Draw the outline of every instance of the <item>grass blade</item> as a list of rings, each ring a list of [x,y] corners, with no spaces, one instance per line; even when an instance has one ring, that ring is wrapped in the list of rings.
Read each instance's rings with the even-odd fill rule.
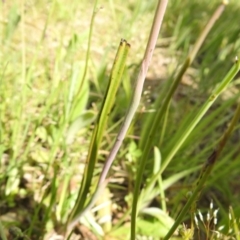
[[[193,120],[186,129],[185,131],[176,143],[175,145],[170,152],[163,163],[161,170],[159,173],[160,174],[164,171],[172,159],[173,157],[182,145],[192,131],[207,111],[212,105],[219,95],[226,89],[228,85],[232,80],[238,72],[240,68],[240,64],[238,60],[236,58],[236,62],[222,81],[214,90],[207,101],[205,103],[200,110]]]
[[[69,219],[72,227],[77,220],[79,215],[82,210],[90,187],[93,174],[97,158],[98,151],[101,141],[111,109],[115,100],[116,93],[120,84],[128,53],[130,46],[126,40],[121,40],[115,59],[113,66],[109,83],[104,99],[97,121],[96,125],[93,132],[89,149],[89,152],[82,182],[81,188],[79,192],[77,200]]]
[[[200,174],[199,178],[196,183],[196,186],[191,196],[182,210],[172,227],[169,231],[167,235],[165,236],[164,240],[166,240],[170,238],[180,224],[183,218],[191,207],[192,209],[192,214],[196,209],[196,202],[202,190],[204,184],[207,180],[210,174],[215,163],[219,157],[223,149],[233,130],[239,119],[240,115],[240,104],[238,104],[238,106],[233,118],[227,130],[222,137],[218,146],[216,150],[214,150],[203,166],[202,170]],[[239,62],[238,64],[238,70],[239,68]],[[230,70],[229,75],[231,72]],[[221,87],[218,88],[221,89]]]

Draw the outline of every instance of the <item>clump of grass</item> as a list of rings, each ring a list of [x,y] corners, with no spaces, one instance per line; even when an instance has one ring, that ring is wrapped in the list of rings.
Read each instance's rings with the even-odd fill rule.
[[[167,9],[167,14],[164,20],[159,45],[164,43],[167,57],[172,58],[180,65],[167,67],[167,81],[158,84],[163,88],[158,92],[156,103],[137,113],[133,122],[131,121],[140,100],[141,91],[130,81],[131,69],[127,68],[123,70],[126,59],[120,65],[118,84],[110,77],[112,83],[118,85],[123,77],[123,87],[113,89],[106,84],[109,75],[108,66],[113,58],[120,36],[132,40],[128,63],[133,65],[141,59],[136,52],[141,52],[150,26],[144,25],[151,22],[152,10],[156,7],[154,2],[122,4],[119,0],[106,2],[100,7],[95,0],[95,9],[86,1],[65,4],[63,0],[46,6],[41,4],[33,5],[24,2],[1,2],[4,19],[2,23],[4,33],[2,36],[4,61],[1,69],[0,104],[1,118],[0,124],[1,136],[1,191],[2,195],[1,206],[6,205],[7,211],[1,213],[1,238],[6,239],[3,228],[8,228],[11,236],[11,225],[23,229],[14,228],[19,236],[34,239],[38,236],[46,237],[55,228],[64,231],[72,220],[79,220],[100,238],[106,235],[128,238],[130,233],[128,222],[131,221],[131,235],[134,240],[136,235],[146,235],[152,238],[167,238],[172,234],[170,229],[174,224],[179,227],[186,217],[186,212],[178,219],[179,208],[183,208],[181,194],[173,194],[169,188],[178,182],[183,186],[194,181],[196,172],[202,166],[198,163],[212,152],[223,128],[228,122],[239,93],[230,92],[230,98],[225,100],[216,97],[225,90],[238,88],[239,81],[231,82],[237,72],[237,63],[225,78],[233,55],[237,55],[239,45],[238,30],[228,22],[228,17],[220,17],[221,13],[234,15],[238,5],[230,4],[223,13],[225,3],[220,5],[202,34],[198,34],[207,22],[207,18],[217,5],[216,0],[210,3],[194,1],[190,3],[176,2]],[[220,161],[214,163],[217,149],[205,163],[192,200],[186,209],[196,209],[195,204],[204,183],[201,179],[208,180],[210,186],[217,185],[224,193],[228,188],[229,182],[224,177],[230,172],[234,175],[239,167],[237,160],[229,164],[229,159],[236,159],[238,152],[233,143],[229,141],[227,151],[223,151]],[[134,89],[138,94],[138,99],[127,125],[131,125],[127,134],[127,126],[121,138],[121,143],[126,133],[127,137],[118,156],[114,155],[111,161],[116,160],[110,178],[105,181],[110,165],[103,174],[102,166],[113,145],[115,136],[127,107],[132,104],[129,100]],[[79,214],[94,200],[93,193],[97,186],[98,178],[101,174],[105,175],[96,190],[109,183],[102,199],[97,205],[97,214],[93,214],[89,211],[79,218]],[[215,220],[214,211],[210,209],[209,220],[196,213],[208,238],[218,237],[219,228],[212,228],[210,223]],[[182,93],[178,88],[185,73],[195,87],[196,96],[189,95],[194,92],[190,86],[183,86],[188,92]],[[96,20],[105,7],[107,19],[111,15],[115,21],[109,21],[107,27]],[[194,234],[193,229],[186,227],[182,232],[184,239],[190,239]],[[92,22],[74,21],[86,13],[89,18],[93,9]],[[238,229],[233,212],[231,213],[233,232],[238,237]],[[19,217],[27,215],[24,219],[15,217],[13,222],[9,222],[8,214],[15,211]],[[114,190],[113,200],[120,195],[121,204],[117,205],[112,199],[108,189]],[[107,217],[114,215],[113,223],[97,221],[104,218],[104,213]],[[207,167],[211,168],[216,165],[214,176],[209,177],[211,172]],[[104,105],[111,94],[108,109],[104,111]],[[121,17],[132,24],[127,29]],[[192,19],[197,9],[199,19]],[[115,177],[116,168],[121,180]],[[111,33],[105,40],[106,30]],[[197,95],[204,91],[201,100]],[[219,235],[220,239],[231,234]],[[161,38],[172,36],[168,41]],[[220,179],[225,179],[225,183],[221,185]],[[113,106],[114,97],[118,106]],[[186,52],[191,49],[185,61]],[[217,88],[213,87],[223,79]],[[123,40],[124,46],[130,46]],[[22,208],[28,211],[19,212]],[[130,211],[133,217],[129,220]],[[84,31],[90,27],[90,32]],[[211,32],[206,36],[212,26]]]

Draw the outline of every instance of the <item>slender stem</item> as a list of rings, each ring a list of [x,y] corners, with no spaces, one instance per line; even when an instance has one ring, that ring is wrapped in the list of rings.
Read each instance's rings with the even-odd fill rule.
[[[112,164],[121,145],[130,125],[134,115],[138,107],[141,97],[144,82],[151,60],[152,56],[156,43],[160,28],[167,4],[166,0],[160,5],[160,0],[158,6],[157,13],[155,16],[154,23],[151,31],[149,41],[145,53],[136,82],[135,88],[130,106],[126,115],[124,121],[111,151],[106,161],[101,174],[98,185],[101,185],[105,180],[108,172]]]
[[[91,43],[92,33],[93,31],[94,21],[97,11],[97,6],[98,0],[95,0],[94,3],[94,5],[92,14],[90,24],[90,26],[88,38],[88,43],[86,56],[85,63],[84,71],[82,79],[78,90],[76,94],[77,97],[80,94],[85,81],[88,68],[89,57],[90,55]]]
[[[141,67],[137,81],[136,87],[133,98],[132,105],[131,105],[128,113],[131,117],[131,115],[135,114],[130,111],[135,111],[139,103],[143,85],[146,74],[151,60],[152,54],[156,44],[157,39],[161,26],[166,9],[168,1],[169,0],[163,0],[161,1],[159,0],[154,19],[151,31],[149,38],[149,40],[142,63]],[[136,185],[134,189],[134,190],[131,219],[131,240],[135,240],[136,236],[136,223],[137,209],[137,205],[138,197],[140,189],[140,184],[142,180],[142,174],[145,164],[141,164],[137,174]]]
[[[223,12],[227,4],[226,0],[225,2],[223,1],[221,5],[216,9],[211,18],[208,22],[201,34],[193,48],[189,56],[190,58],[190,62],[192,62],[196,55],[203,43],[206,38],[206,37],[212,28],[215,23],[221,15]]]
[[[153,51],[155,47],[162,22],[168,1],[168,0],[159,1],[158,6],[156,12],[151,31],[149,39],[141,65],[137,79],[135,85],[134,93],[133,94],[131,103],[121,128],[116,139],[112,149],[108,157],[105,162],[102,173],[101,173],[95,193],[93,195],[91,200],[84,210],[74,219],[79,218],[91,208],[94,204],[96,200],[106,185],[106,177],[111,166],[117,154],[130,125],[140,102],[143,87],[145,78],[152,58]],[[132,235],[135,236],[135,218],[136,214],[133,214],[133,222]],[[69,224],[68,229],[69,230],[73,227],[73,222]],[[135,239],[135,237],[131,239]]]

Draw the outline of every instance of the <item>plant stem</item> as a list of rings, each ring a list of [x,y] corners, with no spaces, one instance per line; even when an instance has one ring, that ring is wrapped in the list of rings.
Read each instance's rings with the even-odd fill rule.
[[[124,121],[116,139],[112,149],[108,157],[105,162],[102,173],[101,173],[95,193],[94,193],[90,202],[82,212],[76,216],[75,220],[83,215],[93,206],[96,200],[106,185],[106,177],[111,166],[117,154],[130,125],[140,102],[143,87],[145,78],[152,58],[153,51],[155,47],[157,40],[159,32],[165,12],[168,1],[164,0],[158,2],[158,6],[155,15],[150,35],[149,39],[141,65],[137,79],[135,83],[135,87],[130,106],[126,115]],[[131,239],[135,239],[135,229],[136,215],[134,212],[132,215],[132,225],[131,232],[132,236]],[[69,231],[73,226],[73,222],[71,222],[68,227]]]
[[[223,1],[221,5],[218,6],[218,7],[213,14],[211,18],[208,22],[198,39],[191,52],[189,56],[190,58],[190,63],[192,63],[192,62],[207,36],[210,31],[215,23],[221,15],[223,12],[227,4],[226,0],[225,2]]]
[[[139,103],[145,77],[151,60],[152,54],[156,44],[157,39],[161,26],[166,9],[168,1],[169,0],[163,0],[161,1],[159,0],[154,19],[147,47],[145,53],[144,58],[142,62],[139,74],[137,81],[136,88],[134,93],[133,100],[128,113],[132,120],[133,114],[134,114]],[[138,197],[140,189],[140,185],[142,180],[142,174],[145,164],[141,164],[137,174],[136,183],[134,190],[132,209],[131,220],[131,240],[135,240],[136,236],[136,225],[137,209],[137,205]],[[145,75],[141,76],[144,72]],[[127,114],[126,121],[128,116]],[[134,113],[132,112],[130,111],[134,111]]]

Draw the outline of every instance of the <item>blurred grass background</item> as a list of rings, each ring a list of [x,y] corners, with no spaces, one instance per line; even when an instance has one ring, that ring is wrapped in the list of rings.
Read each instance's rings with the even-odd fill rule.
[[[131,44],[131,50],[121,89],[118,95],[118,104],[114,108],[102,144],[95,176],[101,171],[102,163],[111,147],[122,119],[129,104],[133,83],[147,40],[157,1],[132,0],[127,2],[107,0],[99,1],[94,23],[90,57],[84,93],[79,98],[78,112],[69,118],[69,126],[78,116],[80,122],[73,134],[64,123],[66,116],[70,90],[73,82],[79,82],[83,74],[93,1],[75,1],[68,2],[63,0],[47,1],[14,1],[1,1],[1,76],[0,89],[1,171],[0,175],[1,187],[1,218],[7,227],[13,224],[22,228],[35,240],[39,235],[44,236],[51,232],[55,222],[64,222],[76,197],[84,166],[94,120],[102,102],[115,52],[121,38],[127,39]],[[111,173],[110,189],[112,193],[113,214],[118,220],[128,206],[134,184],[134,176],[140,151],[138,145],[141,130],[144,126],[146,116],[154,110],[154,101],[159,94],[164,94],[162,90],[183,60],[213,12],[220,2],[216,0],[210,1],[177,1],[169,2],[158,44],[148,75],[142,102],[128,137],[123,146]],[[231,66],[234,58],[240,51],[240,2],[232,0],[210,33],[193,64],[184,77],[181,85],[175,94],[170,110],[164,141],[159,145],[163,159],[181,132],[182,126],[186,125],[194,112],[204,101],[215,84],[219,82]],[[212,112],[195,130],[163,175],[166,178],[201,164],[213,148],[233,113],[236,97],[239,91],[239,75],[230,87],[213,106]],[[237,217],[240,217],[239,198],[239,125],[205,189],[199,207],[203,210],[209,206],[210,198],[221,210],[221,220],[227,222],[228,206],[232,205]],[[197,173],[189,175],[179,182],[171,186],[166,192],[170,214],[174,219],[184,204],[186,189],[197,178]],[[146,180],[152,171],[152,155],[146,169]],[[155,198],[150,201],[155,206],[159,200]],[[147,219],[142,228],[153,222]],[[56,215],[51,212],[56,209]],[[146,233],[143,228],[140,232]]]

